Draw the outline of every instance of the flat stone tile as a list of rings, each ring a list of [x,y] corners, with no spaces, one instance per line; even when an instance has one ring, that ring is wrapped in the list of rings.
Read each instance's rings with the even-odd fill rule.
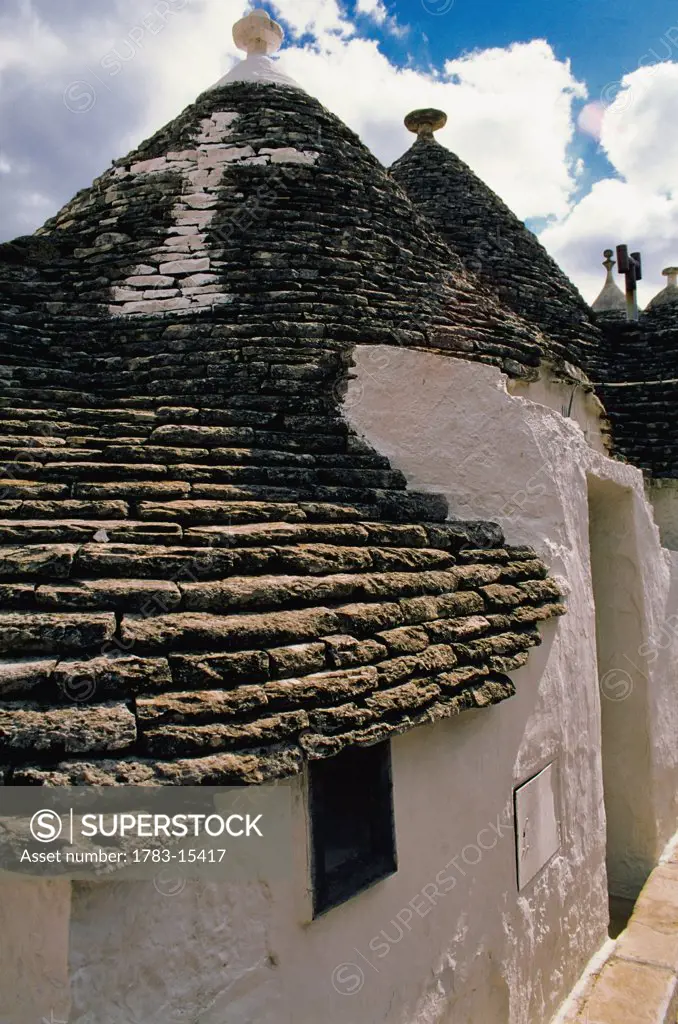
[[[632,920],[640,922],[657,931],[678,933],[678,865],[661,865],[653,871],[637,901]]]
[[[675,997],[676,987],[676,975],[663,968],[618,959],[614,957],[603,968],[584,1007],[576,1019],[578,1024],[673,1024],[668,1015]]]
[[[678,972],[678,930],[665,931],[661,925],[655,928],[645,921],[638,920],[634,918],[630,923],[627,929],[620,938],[616,951],[616,956],[622,959],[637,961],[654,964]]]

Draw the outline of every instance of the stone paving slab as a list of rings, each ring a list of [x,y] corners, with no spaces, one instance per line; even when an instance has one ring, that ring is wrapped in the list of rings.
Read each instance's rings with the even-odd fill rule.
[[[638,898],[628,925],[610,951],[608,958],[593,970],[589,984],[571,1001],[565,1014],[558,1017],[561,1024],[678,1024],[678,835],[669,846],[659,865],[652,872]]]
[[[575,1021],[579,1024],[668,1024],[673,1022],[669,1015],[672,1007],[674,1011],[678,1006],[674,997],[676,990],[676,976],[672,971],[652,965],[625,960],[614,956],[604,967],[594,984],[590,995]]]

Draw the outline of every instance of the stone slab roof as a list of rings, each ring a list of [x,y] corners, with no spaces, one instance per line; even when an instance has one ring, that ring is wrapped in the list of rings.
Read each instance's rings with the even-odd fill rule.
[[[457,156],[441,145],[429,134],[423,134],[391,168],[392,177],[406,190],[409,197],[435,227],[456,255],[455,266],[471,271],[499,300],[502,307],[513,312],[545,335],[544,356],[558,365],[569,364],[586,372],[600,342],[600,336],[585,300],[533,234],[492,190]]]
[[[36,279],[31,285],[35,309],[40,281],[51,279],[44,296],[48,316],[129,317],[160,314],[184,317],[217,310],[222,322],[257,324],[316,322],[333,341],[392,343],[435,349],[500,365],[515,375],[532,372],[542,356],[541,331],[504,307],[468,273],[450,273],[450,251],[375,158],[347,127],[303,91],[278,85],[234,82],[209,90],[177,118],[81,192],[38,232],[39,239],[57,250],[58,275],[54,273],[54,258],[39,259],[36,238],[18,247]]]
[[[558,589],[533,551],[505,548],[499,529],[491,524],[446,522],[446,503],[438,496],[407,491],[402,476],[336,419],[259,413],[215,406],[176,407],[66,400],[54,389],[37,389],[14,406],[10,388],[1,399],[0,442],[6,477],[0,484],[0,735],[7,783],[254,782],[298,771],[303,757],[330,756],[349,743],[368,743],[427,721],[498,701],[514,692],[507,673],[525,662],[529,648],[540,641],[536,623],[561,611]]]
[[[599,314],[598,318],[605,340],[591,373],[597,393],[604,405],[612,427],[612,436],[615,453],[656,478],[678,478],[678,316],[674,304],[654,307],[642,314],[637,322],[629,321],[613,313]]]
[[[401,473],[349,429],[341,411],[356,341],[414,344],[499,363],[540,359],[538,335],[466,278],[441,269],[449,252],[353,134],[298,89],[236,82],[215,89],[81,194],[35,236],[0,247],[0,699],[0,771],[6,784],[255,783],[297,772],[305,758],[329,757],[350,744],[369,744],[427,721],[501,701],[514,691],[509,673],[525,663],[542,621],[563,611],[558,587],[532,550],[507,547],[496,524],[451,522],[442,496],[409,491]]]

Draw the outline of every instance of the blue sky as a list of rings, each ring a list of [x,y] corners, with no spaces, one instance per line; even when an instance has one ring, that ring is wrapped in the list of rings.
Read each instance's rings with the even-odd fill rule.
[[[405,114],[415,106],[440,105],[449,115],[438,141],[454,150],[529,224],[589,300],[600,287],[602,250],[623,241],[643,251],[647,271],[641,297],[647,299],[662,286],[661,267],[678,262],[678,3],[661,0],[510,0],[399,0],[271,0],[264,5],[286,28],[286,42],[280,60],[286,72],[354,129],[387,166],[413,141],[401,124]],[[0,239],[33,231],[108,165],[177,114],[239,59],[231,38],[231,26],[247,9],[243,0],[29,0],[1,0],[0,31]]]
[[[639,57],[654,46],[663,59],[669,54],[656,44],[673,19],[668,0],[649,0],[641,4],[636,0],[515,0],[485,0],[481,3],[471,0],[401,0],[397,3],[385,3],[387,11],[412,29],[410,36],[419,37],[417,60],[440,64],[444,59],[459,53],[543,37],[553,44],[557,56],[571,59],[576,74],[585,77],[594,91],[637,67]],[[376,33],[384,37],[384,48],[395,58],[411,49],[411,39],[405,37],[403,46],[395,46],[387,33]]]
[[[635,70],[642,55],[654,46],[664,59],[668,54],[666,49],[658,46],[658,41],[672,21],[668,0],[648,0],[642,4],[635,0],[528,0],[485,0],[481,4],[470,0],[455,0],[447,15],[433,17],[419,0],[402,0],[387,7],[404,22],[420,29],[428,38],[428,47],[432,60],[439,62],[456,52],[506,45],[511,42],[542,38],[551,42],[558,57],[570,59],[576,75],[585,79],[593,92],[598,92],[610,81],[620,80],[622,73]],[[426,5],[431,10],[443,8],[450,0],[432,0]]]
[[[558,59],[570,61],[575,78],[586,82],[591,98],[614,96],[623,75],[636,71],[641,63],[654,63],[678,56],[676,42],[665,38],[666,29],[678,24],[678,6],[666,0],[543,0],[401,0],[385,3],[386,10],[410,30],[400,38],[373,25],[365,18],[358,22],[365,31],[378,40],[381,48],[394,62],[439,68],[450,57],[473,51],[541,38],[549,41]],[[581,188],[596,178],[610,173],[610,164],[596,140],[579,132],[573,141],[572,154],[585,157],[588,172]]]

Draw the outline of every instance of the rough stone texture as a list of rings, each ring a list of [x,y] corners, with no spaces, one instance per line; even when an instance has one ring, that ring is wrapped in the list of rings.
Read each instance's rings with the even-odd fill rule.
[[[468,708],[496,703],[514,693],[506,674],[520,666],[539,639],[537,623],[563,611],[559,590],[533,551],[505,547],[502,532],[492,522],[446,520],[448,502],[437,493],[409,491],[404,476],[353,431],[341,415],[340,398],[326,387],[342,371],[348,357],[334,345],[320,350],[313,339],[279,339],[270,356],[276,367],[268,394],[257,373],[248,384],[250,336],[218,325],[155,324],[132,330],[129,345],[180,354],[182,399],[136,395],[145,387],[138,368],[124,385],[117,375],[88,380],[89,392],[63,390],[48,378],[31,387],[11,375],[29,369],[15,359],[0,399],[0,428],[13,498],[2,500],[0,572],[4,609],[0,616],[0,692],[7,782],[156,782],[172,785],[212,779],[256,782],[298,771],[303,757],[331,757],[349,743],[369,743]],[[225,372],[223,392],[205,395],[193,380],[194,352],[221,345],[214,371]],[[19,456],[22,466],[21,497],[10,475]],[[283,373],[303,366],[323,369],[300,379]]]
[[[580,1024],[603,1022],[607,1024],[628,1024],[632,1021],[636,1024],[673,1024],[678,1004],[674,998],[676,981],[671,972],[645,964],[613,959],[605,966],[582,1012],[575,1020]]]
[[[322,372],[310,349],[327,359],[347,351],[355,340],[433,347],[452,353],[469,352],[518,374],[533,372],[542,354],[542,333],[498,305],[492,294],[464,272],[450,273],[451,253],[357,137],[313,99],[297,89],[237,82],[205,93],[178,118],[96,180],[35,235],[0,246],[0,279],[10,323],[7,338],[10,353],[16,353],[15,386],[23,376],[29,387],[49,378],[50,386],[83,390],[83,378],[107,381],[114,370],[120,394],[133,373],[136,395],[180,393],[186,401],[184,362],[190,362],[194,395],[228,388],[230,374],[220,363],[235,341],[247,351],[231,383],[237,389],[271,379],[265,390],[280,395]],[[214,345],[192,343],[158,346],[127,331],[129,313],[142,330],[155,318],[224,325],[222,337],[212,334]],[[126,241],[100,245],[102,218]],[[295,339],[296,355],[286,351],[285,338]]]
[[[552,362],[561,378],[576,380],[590,390],[589,378],[607,411],[615,453],[657,478],[678,478],[678,304],[671,303],[648,310],[636,324],[627,322],[622,312],[593,313],[579,293],[535,237],[463,161],[429,136],[422,136],[391,168],[392,176],[445,239],[454,254],[450,267],[457,273],[471,272],[511,310],[545,334],[542,357]]]
[[[24,757],[47,751],[52,755],[108,752],[128,749],[134,746],[136,738],[136,726],[135,717],[124,704],[100,705],[90,708],[46,709],[34,705],[18,703],[0,705],[0,739],[9,756],[16,751],[21,751]]]
[[[60,502],[54,499],[49,519],[27,518],[20,503],[4,522],[16,541],[2,549],[3,588],[12,608],[0,614],[2,721],[10,765],[9,781],[151,778],[180,783],[214,771],[200,752],[232,751],[230,762],[211,777],[250,777],[251,748],[270,749],[256,759],[258,779],[298,770],[298,758],[278,755],[280,741],[296,743],[311,757],[331,755],[350,742],[365,742],[364,725],[381,723],[379,736],[397,733],[431,716],[457,712],[466,686],[468,707],[491,703],[510,695],[507,655],[525,654],[539,639],[534,622],[563,610],[542,561],[521,549],[512,554],[493,525],[443,521],[446,505],[437,495],[406,492],[403,477],[363,442],[311,392],[303,404],[316,403],[319,413],[269,444],[269,414],[257,411],[256,403],[175,408],[167,404],[71,405],[51,393],[49,407],[64,439],[86,429],[95,456],[73,476],[74,463],[45,461],[46,447],[35,444],[33,475],[66,480],[64,504],[72,488],[126,491],[126,518],[90,520],[76,543],[57,543],[76,521],[59,516]],[[37,432],[33,410],[17,403],[10,413],[2,411],[9,449],[21,451]],[[224,448],[230,428],[220,423],[259,420],[260,435],[249,433],[249,447]],[[59,764],[59,756],[112,756],[120,750],[121,769]],[[145,497],[161,471],[170,497],[152,506]],[[165,537],[151,516],[176,514],[180,525]],[[196,497],[208,486],[230,497],[226,503]],[[211,482],[235,477],[248,465],[248,486]],[[137,458],[131,462],[119,439],[132,437]],[[42,761],[27,774],[23,768],[39,749]],[[207,505],[214,533],[201,532]],[[472,681],[459,674],[465,665],[478,668]],[[157,758],[175,762],[177,770],[160,770]],[[184,470],[203,466],[196,485]],[[356,709],[353,717],[338,710],[349,699]],[[418,508],[422,521],[398,524]],[[190,772],[178,767],[188,756],[196,759]],[[106,703],[115,698],[128,700],[130,709]],[[199,442],[199,448],[177,449],[176,443]],[[286,502],[277,501],[283,483]]]
[[[612,427],[612,437],[616,453],[655,478],[678,479],[678,325],[678,304],[657,307],[641,315],[638,322],[630,322],[613,314],[600,314],[598,318],[605,340],[590,367],[590,376],[595,381],[597,393],[603,402]]]
[[[602,961],[592,963],[572,996],[564,1004],[554,1024],[626,1024],[631,1020],[644,1024],[674,1024],[678,1016],[678,844],[675,836],[657,867],[653,870],[636,903],[627,926]]]
[[[342,407],[356,341],[463,352],[529,376],[542,358],[542,333],[505,309],[467,273],[450,273],[450,251],[378,162],[340,121],[299,89],[234,81],[210,90],[130,155],[119,160],[33,236],[0,246],[0,301],[3,353],[0,383],[0,576],[7,608],[0,616],[3,689],[18,732],[11,734],[9,780],[104,777],[112,781],[139,776],[179,783],[202,776],[259,779],[298,770],[301,756],[329,756],[351,742],[373,742],[424,721],[502,700],[513,691],[505,674],[520,665],[538,639],[536,621],[562,611],[556,590],[539,586],[547,569],[538,559],[505,550],[501,533],[492,522],[447,523],[448,502],[435,492],[407,490],[405,477],[347,426]],[[77,730],[88,714],[104,728],[115,700],[127,700],[136,733],[103,740],[97,728]],[[153,700],[190,690],[200,696],[200,726],[179,700],[172,722],[150,720]],[[375,634],[413,627],[408,654],[397,654]],[[126,768],[89,769],[90,755],[110,761],[119,748]],[[31,736],[41,731],[47,736],[38,764],[29,768]],[[478,567],[500,549],[509,577]],[[365,729],[334,710],[351,700]],[[231,759],[218,765],[200,756],[204,749]],[[479,671],[467,684],[458,673],[468,666]],[[473,640],[462,622],[475,616]],[[76,759],[59,768],[58,752]]]
[[[420,135],[409,151],[393,164],[390,173],[447,242],[455,255],[449,266],[454,275],[470,272],[497,296],[503,305],[540,330],[545,336],[543,347],[544,355],[569,375],[587,368],[590,355],[599,345],[600,337],[589,308],[580,294],[533,234],[498,197],[461,159],[438,143],[429,135]]]
[[[211,91],[79,195],[35,236],[4,245],[4,362],[0,379],[0,551],[0,575],[7,608],[0,617],[0,681],[14,721],[6,781],[185,783],[205,778],[257,781],[298,771],[303,757],[329,757],[351,743],[370,743],[461,710],[499,702],[514,692],[506,674],[521,666],[539,639],[536,623],[563,611],[557,587],[545,585],[546,566],[532,553],[505,548],[501,531],[491,521],[448,522],[448,502],[436,492],[407,490],[405,477],[349,427],[341,408],[356,340],[467,352],[520,373],[540,362],[541,337],[464,274],[449,275],[449,252],[398,187],[348,129],[300,90],[235,82]],[[127,700],[132,730],[107,728],[114,700]],[[38,763],[31,764],[30,738],[46,732]],[[209,315],[192,306],[210,294]],[[90,711],[93,729],[79,729]]]

